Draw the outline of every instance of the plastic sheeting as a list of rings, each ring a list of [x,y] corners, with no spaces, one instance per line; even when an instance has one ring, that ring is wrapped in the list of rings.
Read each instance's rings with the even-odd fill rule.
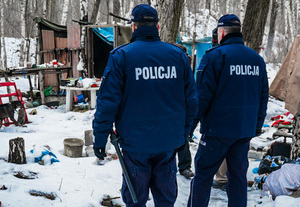
[[[265,182],[263,186],[263,190],[266,191],[270,191],[271,196],[272,194],[273,200],[276,196],[283,195],[290,195],[295,191],[297,191],[300,187],[300,165],[298,164],[287,164],[289,163],[282,165],[281,169],[277,170],[273,172],[267,177]]]
[[[300,102],[300,69],[299,71],[300,63],[300,55],[299,51],[300,45],[300,36],[297,36],[294,41],[280,68],[270,87],[269,91],[270,95],[274,96],[276,98],[285,101],[285,108],[288,109],[294,116],[297,112],[298,105]]]
[[[108,44],[112,46],[113,46],[114,40],[114,36],[113,27],[107,27],[103,28],[93,28],[94,33],[104,41]]]

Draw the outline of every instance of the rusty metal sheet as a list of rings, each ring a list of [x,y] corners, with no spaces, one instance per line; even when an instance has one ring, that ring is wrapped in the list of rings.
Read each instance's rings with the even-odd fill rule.
[[[50,30],[42,30],[42,36],[43,50],[54,50],[55,48],[54,35],[54,31]],[[45,74],[45,79],[44,84],[45,88],[50,87],[48,86],[53,86],[53,88],[57,89],[57,78],[56,74]],[[44,63],[50,63],[55,57],[54,51],[52,52],[45,52],[43,55],[44,59]]]
[[[70,64],[68,60],[68,52],[67,54],[66,50],[58,50],[57,52],[57,56],[58,62],[62,63],[63,64],[65,65],[63,66],[70,66]],[[64,49],[68,47],[68,39],[66,38],[57,38],[59,37],[55,38],[55,48],[57,48]]]
[[[53,50],[55,49],[54,38],[54,31],[48,30],[42,30],[42,38],[43,50]],[[44,58],[44,63],[48,63],[55,58],[54,52],[47,52],[43,54]]]
[[[80,46],[80,33],[81,33],[80,29],[80,25],[68,25],[67,29],[68,31],[68,48],[78,49]]]

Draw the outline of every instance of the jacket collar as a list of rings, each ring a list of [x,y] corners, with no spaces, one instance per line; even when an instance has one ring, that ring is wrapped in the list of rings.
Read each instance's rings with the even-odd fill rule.
[[[131,42],[133,42],[137,40],[153,40],[155,41],[160,40],[157,27],[152,26],[145,26],[147,27],[142,27],[138,28],[133,32],[132,37],[130,41]]]
[[[239,33],[230,33],[224,36],[221,41],[220,44],[220,45],[229,44],[244,44],[242,33],[238,32]]]

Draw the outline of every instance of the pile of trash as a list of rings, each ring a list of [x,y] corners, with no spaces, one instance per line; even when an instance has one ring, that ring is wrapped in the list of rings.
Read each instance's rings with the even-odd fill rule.
[[[259,167],[253,169],[252,171],[254,174],[258,174],[254,179],[254,186],[258,189],[262,190],[262,194],[269,196],[273,200],[280,195],[290,195],[294,197],[300,197],[299,190],[300,192],[300,158],[291,159],[291,142],[294,137],[293,132],[293,122],[294,118],[290,112],[278,115],[271,118],[272,123],[270,127],[269,125],[264,125],[264,127],[276,128],[276,131],[272,134],[272,138],[268,137],[266,138],[272,143],[264,149],[263,157],[260,162]]]

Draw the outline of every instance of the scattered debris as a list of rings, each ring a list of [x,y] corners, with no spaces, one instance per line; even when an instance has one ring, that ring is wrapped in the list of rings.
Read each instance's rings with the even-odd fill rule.
[[[294,197],[295,198],[299,198],[300,196],[300,188],[298,189],[291,194],[290,196]]]
[[[0,189],[1,190],[7,190],[7,189],[4,184]]]
[[[107,153],[107,155],[108,156],[104,157],[104,160],[97,158],[96,159],[97,164],[99,165],[103,165],[110,161],[115,160],[119,159],[118,158],[118,155],[116,153],[114,154]]]
[[[36,115],[37,113],[37,111],[38,110],[34,109],[28,114],[32,115]]]
[[[38,178],[38,173],[30,171],[23,173],[25,172],[20,172],[20,171],[18,172],[14,172],[17,173],[13,175],[16,177],[22,179],[34,179]]]
[[[30,195],[35,196],[39,196],[44,197],[51,200],[55,200],[56,199],[56,195],[53,193],[46,193],[34,190],[30,190],[32,191],[29,191]]]
[[[46,145],[39,146],[35,145],[33,145],[33,149],[29,152],[33,154],[35,164],[36,163],[38,163],[42,165],[49,165],[59,161],[56,156],[51,150],[50,146]]]
[[[113,199],[118,199],[121,197],[111,197],[108,195],[104,195],[103,198],[102,202],[101,200],[101,204],[102,206],[115,207],[120,207],[123,205],[117,204],[113,204]]]

